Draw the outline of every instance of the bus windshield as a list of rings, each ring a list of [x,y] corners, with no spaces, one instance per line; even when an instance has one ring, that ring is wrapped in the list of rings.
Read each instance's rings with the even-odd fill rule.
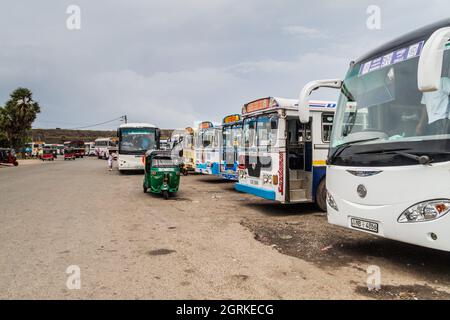
[[[334,153],[341,145],[350,145],[345,153],[350,154],[352,149],[359,152],[358,147],[364,146],[364,152],[384,149],[389,146],[399,148],[405,148],[412,152],[450,151],[450,104],[449,100],[450,90],[450,50],[445,50],[443,70],[441,81],[441,91],[426,93],[420,92],[417,87],[417,74],[420,49],[423,45],[423,41],[410,46],[353,66],[349,71],[344,81],[332,131],[330,155]]]
[[[217,147],[218,139],[217,135],[218,133],[218,129],[216,128],[208,128],[203,130],[200,134],[201,134],[201,142],[200,140],[201,145],[199,147],[207,148],[208,147]]]
[[[224,126],[223,129],[223,145],[225,149],[237,147],[239,144],[241,139],[242,131],[242,125],[240,124],[234,124],[236,125],[228,126]]]
[[[119,153],[124,154],[144,154],[148,150],[152,150],[157,148],[156,137],[156,130],[153,128],[121,128],[120,130]]]

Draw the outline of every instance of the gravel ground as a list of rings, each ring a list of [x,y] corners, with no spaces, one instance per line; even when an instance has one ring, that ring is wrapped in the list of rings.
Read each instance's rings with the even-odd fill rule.
[[[311,205],[282,206],[235,192],[232,184],[212,177],[194,175],[182,178],[181,188],[177,196],[167,201],[158,196],[142,193],[142,175],[108,172],[105,161],[85,158],[67,162],[61,160],[43,163],[36,161],[16,168],[0,166],[0,298],[125,299],[428,299],[448,299],[450,295],[450,274],[446,267],[450,260],[449,254],[411,246],[327,225],[326,216]],[[368,292],[366,283],[367,268],[371,265],[380,266],[382,290]],[[67,289],[67,266],[78,265],[81,273],[81,289]]]

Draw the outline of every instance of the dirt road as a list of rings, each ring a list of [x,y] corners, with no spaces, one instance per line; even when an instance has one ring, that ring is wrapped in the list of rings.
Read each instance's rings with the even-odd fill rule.
[[[325,215],[310,205],[285,206],[272,204],[248,195],[235,192],[232,183],[221,181],[215,177],[197,176],[183,177],[178,197],[165,201],[160,197],[142,193],[142,174],[122,175],[116,171],[108,172],[104,161],[95,159],[79,159],[70,162],[58,161],[26,166],[0,168],[0,298],[59,298],[68,299],[91,298],[162,299],[352,299],[378,298],[399,299],[450,298],[450,273],[447,267],[450,261],[450,255],[336,228],[327,224]],[[379,266],[381,272],[382,290],[376,293],[367,292],[367,268],[371,265]],[[66,269],[74,264],[80,268],[81,289],[68,289]]]

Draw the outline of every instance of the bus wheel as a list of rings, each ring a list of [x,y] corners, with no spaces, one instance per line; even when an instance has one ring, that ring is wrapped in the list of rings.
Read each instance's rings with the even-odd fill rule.
[[[325,212],[327,211],[326,197],[327,193],[326,184],[326,178],[323,178],[319,184],[319,185],[316,192],[316,203],[317,205],[320,209],[321,210]]]
[[[168,200],[169,198],[169,193],[166,189],[166,191],[163,191],[163,196],[165,200]]]

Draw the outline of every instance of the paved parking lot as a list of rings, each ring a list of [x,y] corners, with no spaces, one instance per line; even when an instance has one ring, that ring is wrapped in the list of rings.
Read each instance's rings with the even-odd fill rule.
[[[69,162],[59,161],[44,163],[34,161],[22,163],[19,167],[0,167],[0,298],[66,298],[185,299],[300,299],[314,298],[353,299],[378,298],[399,299],[450,298],[449,254],[416,247],[334,227],[327,224],[325,215],[311,205],[282,206],[233,191],[233,184],[211,177],[194,175],[182,178],[181,189],[177,196],[169,200],[142,192],[142,175],[109,172],[105,161],[94,159],[79,159]],[[366,283],[368,266],[379,266],[381,273],[382,291],[368,292]],[[80,268],[81,289],[68,289],[66,268],[74,265]]]

